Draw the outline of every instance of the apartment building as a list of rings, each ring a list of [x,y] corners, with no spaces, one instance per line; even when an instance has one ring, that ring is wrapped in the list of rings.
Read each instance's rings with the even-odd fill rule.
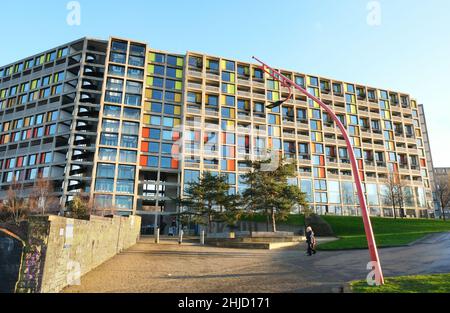
[[[0,68],[0,168],[1,190],[3,196],[15,179],[27,192],[39,175],[51,179],[63,204],[70,201],[76,193],[87,193],[95,199],[96,208],[104,211],[113,210],[121,214],[135,213],[140,215],[171,214],[177,211],[174,198],[183,194],[187,183],[197,180],[204,171],[226,174],[232,194],[245,189],[241,177],[248,169],[245,160],[281,156],[297,165],[298,175],[289,181],[306,192],[312,207],[319,214],[360,215],[345,141],[330,117],[313,102],[295,90],[292,98],[280,107],[268,109],[270,103],[287,97],[289,92],[262,72],[256,64],[193,52],[181,55],[154,49],[145,43],[121,38],[102,40],[84,38]],[[428,217],[433,211],[429,167],[424,139],[424,126],[419,117],[418,104],[409,94],[281,69],[282,73],[320,98],[335,110],[351,135],[372,216],[394,216],[385,195],[387,191],[386,182],[389,172],[397,172],[405,183],[405,203],[407,217]]]

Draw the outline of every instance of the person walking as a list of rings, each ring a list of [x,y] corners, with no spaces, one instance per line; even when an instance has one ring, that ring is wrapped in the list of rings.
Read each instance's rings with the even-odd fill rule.
[[[315,247],[316,243],[315,235],[312,229],[312,227],[308,226],[306,230],[306,234],[307,250],[307,255],[310,256],[313,254],[317,254],[316,253]]]

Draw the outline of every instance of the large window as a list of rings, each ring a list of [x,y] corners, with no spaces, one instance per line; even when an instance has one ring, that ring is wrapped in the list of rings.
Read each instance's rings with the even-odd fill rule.
[[[330,203],[339,204],[341,203],[340,190],[340,185],[338,181],[328,181],[328,198]]]
[[[101,138],[100,144],[102,145],[111,146],[117,146],[118,144],[118,135],[116,134],[102,133]]]
[[[118,179],[129,180],[134,180],[135,178],[135,167],[133,166],[123,165],[119,165],[118,174]]]
[[[96,191],[105,192],[113,192],[114,180],[112,179],[97,179],[96,182],[95,189]]]
[[[135,163],[137,159],[137,152],[135,151],[125,150],[121,150],[120,153],[120,162],[131,163]]]
[[[123,122],[122,125],[122,132],[123,134],[132,135],[138,135],[139,133],[139,125],[138,123],[128,122]]]
[[[138,138],[137,136],[123,135],[122,134],[121,143],[121,147],[128,148],[138,148]]]
[[[107,164],[101,163],[98,165],[97,172],[97,177],[100,178],[114,178],[115,174],[115,165],[111,164]]]
[[[102,161],[106,161],[115,162],[116,160],[117,150],[115,149],[102,148],[100,149],[99,150],[99,159]]]

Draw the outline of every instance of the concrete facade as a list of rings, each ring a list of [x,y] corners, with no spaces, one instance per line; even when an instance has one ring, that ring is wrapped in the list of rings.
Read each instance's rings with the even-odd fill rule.
[[[86,38],[0,68],[0,171],[3,193],[7,190],[15,177],[23,186],[25,191],[32,186],[39,173],[55,182],[55,190],[64,205],[76,194],[85,193],[95,199],[95,206],[100,213],[135,214],[142,215],[146,225],[161,222],[152,218],[156,214],[175,214],[178,209],[172,199],[183,195],[185,185],[197,179],[204,170],[227,175],[231,193],[241,192],[244,187],[239,177],[248,171],[244,160],[266,159],[278,154],[296,163],[298,175],[289,181],[307,193],[312,208],[317,214],[360,215],[345,142],[332,121],[317,105],[298,92],[280,108],[268,109],[269,104],[287,96],[289,92],[265,75],[256,65],[243,61],[191,52],[182,55],[154,49],[145,43],[121,38],[98,40]],[[371,215],[393,217],[392,207],[386,201],[386,179],[390,172],[397,172],[406,184],[406,216],[411,217],[429,217],[434,213],[425,120],[416,100],[410,94],[281,69],[282,73],[290,77],[335,110],[350,133],[364,183]],[[43,126],[35,125],[43,113],[51,113]],[[52,84],[48,87],[47,71],[52,73]],[[33,121],[18,118],[32,113]],[[35,76],[40,79],[38,88],[34,82]]]

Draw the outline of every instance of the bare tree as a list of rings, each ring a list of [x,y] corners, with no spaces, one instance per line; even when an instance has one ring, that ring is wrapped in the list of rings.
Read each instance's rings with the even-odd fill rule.
[[[29,203],[30,211],[38,213],[44,215],[47,211],[54,212],[59,210],[60,206],[60,202],[58,198],[52,194],[54,190],[53,183],[49,180],[40,176],[35,182],[33,189],[29,197]]]
[[[392,206],[395,220],[397,217],[397,208],[399,211],[401,219],[405,217],[404,206],[405,208],[405,189],[404,191],[405,184],[398,173],[390,172],[387,177],[385,181],[387,189],[383,195],[385,199],[386,203],[390,204]]]
[[[435,183],[435,194],[437,199],[438,199],[441,211],[441,217],[445,222],[446,218],[445,214],[445,210],[449,205],[450,207],[450,184],[449,180],[450,180],[448,176],[437,176],[436,174]]]
[[[15,178],[14,178],[7,192],[6,197],[2,205],[1,210],[6,213],[8,217],[6,221],[11,221],[17,225],[19,225],[21,221],[25,219],[28,215],[28,211],[26,207],[24,198],[20,195],[21,191],[21,185],[17,182]]]

